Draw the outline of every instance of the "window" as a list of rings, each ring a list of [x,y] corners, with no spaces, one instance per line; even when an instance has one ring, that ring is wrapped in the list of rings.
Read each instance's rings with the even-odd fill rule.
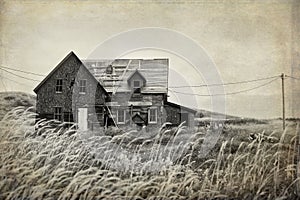
[[[126,114],[125,110],[123,109],[119,109],[121,110],[117,110],[117,123],[120,124],[125,124]]]
[[[63,80],[61,79],[57,79],[56,82],[56,93],[62,93],[63,85]]]
[[[70,112],[65,112],[64,115],[64,121],[67,122],[74,122],[73,119],[73,114]]]
[[[86,80],[79,80],[79,93],[86,93]]]
[[[155,108],[150,108],[148,112],[148,122],[151,123],[157,123],[157,109]]]
[[[136,89],[141,87],[140,81],[136,80],[134,80],[133,83],[133,88],[135,88]]]
[[[54,107],[54,119],[59,120],[57,121],[62,121],[62,107]]]
[[[96,117],[97,117],[98,122],[103,122],[104,116],[104,108],[101,106],[95,106]]]

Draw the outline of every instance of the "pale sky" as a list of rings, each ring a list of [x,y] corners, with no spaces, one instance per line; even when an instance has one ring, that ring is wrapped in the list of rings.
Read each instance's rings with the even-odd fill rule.
[[[2,0],[0,4],[0,30],[1,36],[0,57],[1,65],[47,75],[70,51],[74,51],[79,58],[84,59],[101,43],[116,34],[136,28],[151,27],[167,28],[181,33],[192,39],[205,50],[207,54],[215,64],[224,83],[247,80],[279,75],[283,72],[291,75],[291,67],[299,57],[295,57],[294,51],[299,48],[294,36],[299,34],[299,24],[295,24],[295,7],[299,8],[298,1],[245,1],[207,1],[183,3],[185,1],[168,1],[164,3],[157,1],[146,1],[149,3],[139,3],[133,0],[129,2],[85,0],[79,1],[8,1]],[[227,114],[249,117],[266,118],[281,117],[281,83],[279,79],[272,84],[250,92],[226,97],[226,108]],[[170,53],[156,50],[144,50],[131,53],[123,57],[154,58],[161,57],[170,59],[170,76],[169,85],[177,85],[177,80],[171,77],[178,73],[189,85],[203,84],[201,77],[193,72],[192,66],[182,59]],[[11,90],[22,91],[32,93],[33,88],[39,83],[19,78],[0,70],[1,79],[0,86],[0,91]],[[210,110],[210,97],[199,97],[187,98],[182,95],[170,93],[170,100],[176,102],[180,99],[180,103],[187,106]],[[300,87],[294,87],[292,91],[291,81],[286,79],[287,117],[292,116],[292,98],[291,93]],[[224,88],[226,92],[233,92],[255,87],[266,82],[260,82],[233,86]],[[191,89],[189,91],[200,94],[207,94],[207,90]],[[24,75],[28,77],[41,80],[40,77]]]

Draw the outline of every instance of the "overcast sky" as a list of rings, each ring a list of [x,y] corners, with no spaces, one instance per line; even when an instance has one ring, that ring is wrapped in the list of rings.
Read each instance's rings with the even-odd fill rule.
[[[279,75],[283,72],[290,75],[294,58],[293,51],[299,47],[294,38],[299,25],[294,23],[295,14],[293,15],[297,1],[246,1],[220,1],[196,3],[182,3],[185,1],[176,1],[165,3],[138,3],[132,0],[127,3],[116,1],[30,1],[1,1],[0,18],[1,45],[0,54],[1,65],[47,75],[70,51],[74,51],[79,58],[84,59],[88,57],[98,45],[113,35],[136,28],[151,27],[157,27],[166,28],[177,31],[192,39],[202,47],[217,67],[223,82],[233,82]],[[250,92],[226,97],[226,112],[230,114],[247,117],[270,118],[281,116],[281,83],[279,79],[269,85]],[[124,55],[127,58],[149,58],[166,57],[170,59],[170,76],[169,85],[177,85],[175,75],[179,74],[189,85],[204,84],[201,75],[195,75],[191,65],[181,58],[169,52],[150,50],[143,50]],[[2,70],[0,70],[0,91],[14,90],[32,93],[33,88],[39,83],[19,78]],[[176,102],[180,99],[180,103],[192,107],[197,106],[202,109],[211,109],[210,98],[206,97],[194,97],[192,101],[184,95],[170,93],[170,100]],[[234,92],[255,87],[266,82],[230,86],[225,88],[225,92]],[[292,115],[291,82],[286,79],[287,115]],[[207,90],[193,89],[192,92],[200,94],[207,94]],[[26,75],[24,76],[41,80],[41,77]]]

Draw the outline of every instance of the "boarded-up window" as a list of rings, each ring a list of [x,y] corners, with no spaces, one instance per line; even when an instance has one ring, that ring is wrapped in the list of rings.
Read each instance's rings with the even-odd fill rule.
[[[86,85],[87,81],[85,80],[79,80],[79,92],[82,93],[86,93]]]
[[[59,120],[57,121],[62,121],[62,107],[54,107],[54,119]]]
[[[155,108],[150,108],[148,112],[148,122],[151,123],[157,123],[157,109]]]
[[[61,79],[56,79],[56,93],[61,93],[63,88],[63,80]]]
[[[117,110],[117,123],[120,124],[124,124],[125,123],[126,113],[124,109],[119,109],[121,110]]]

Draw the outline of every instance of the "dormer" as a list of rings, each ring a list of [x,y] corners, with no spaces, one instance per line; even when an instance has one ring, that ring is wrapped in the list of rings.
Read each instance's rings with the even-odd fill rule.
[[[140,89],[146,85],[146,80],[142,74],[137,70],[132,74],[131,74],[127,81],[130,88],[131,88],[135,91],[139,91]]]

